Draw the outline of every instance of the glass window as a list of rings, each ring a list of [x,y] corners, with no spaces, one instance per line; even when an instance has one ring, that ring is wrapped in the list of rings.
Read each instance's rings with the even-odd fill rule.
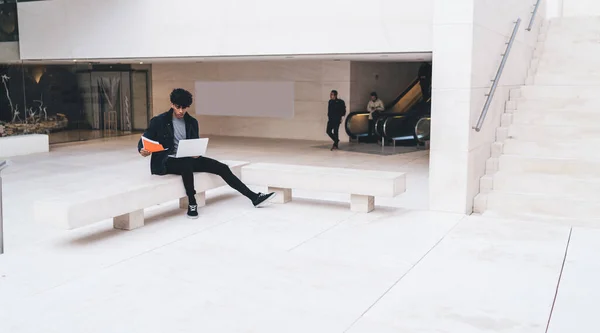
[[[147,125],[149,114],[148,70],[134,70],[128,65],[112,65],[95,66],[88,64],[66,65],[44,64],[16,64],[14,65],[0,65],[0,137],[5,136],[32,134],[49,134],[51,144],[133,134],[143,131]]]
[[[18,28],[17,9],[16,1],[0,0],[0,42],[11,42],[18,41]]]

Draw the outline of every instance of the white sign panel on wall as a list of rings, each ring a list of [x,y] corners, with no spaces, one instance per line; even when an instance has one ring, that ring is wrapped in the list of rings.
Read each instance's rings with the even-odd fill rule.
[[[294,82],[252,81],[228,81],[224,82],[210,81],[195,81],[195,95],[194,102],[197,115],[229,116],[248,117],[283,118],[290,119],[294,117]]]

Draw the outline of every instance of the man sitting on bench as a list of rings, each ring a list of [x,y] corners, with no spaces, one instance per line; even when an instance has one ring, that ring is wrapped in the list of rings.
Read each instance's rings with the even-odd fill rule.
[[[187,110],[193,102],[192,94],[184,89],[174,89],[170,95],[171,109],[166,112],[151,119],[148,129],[144,132],[143,136],[151,140],[158,141],[166,150],[152,154],[143,148],[142,139],[138,143],[138,152],[145,157],[152,155],[150,165],[152,174],[157,175],[175,174],[182,176],[183,184],[189,200],[187,215],[190,218],[198,218],[197,203],[195,197],[196,192],[194,186],[194,172],[205,172],[218,175],[230,186],[251,200],[256,208],[273,198],[274,193],[263,194],[253,192],[234,175],[227,165],[215,160],[202,156],[190,158],[175,158],[180,140],[199,138],[199,130],[198,121],[187,113]]]

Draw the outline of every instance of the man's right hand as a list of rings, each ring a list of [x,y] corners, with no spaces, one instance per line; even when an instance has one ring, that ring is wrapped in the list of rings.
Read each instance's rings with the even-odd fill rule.
[[[143,157],[147,157],[151,155],[152,153],[149,151],[145,149],[141,149],[140,152],[140,153]]]

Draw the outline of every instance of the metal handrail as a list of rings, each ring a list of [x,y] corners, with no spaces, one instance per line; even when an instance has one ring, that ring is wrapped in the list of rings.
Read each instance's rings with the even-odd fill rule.
[[[3,219],[2,200],[2,181],[1,174],[2,170],[3,170],[10,165],[10,161],[6,160],[7,161],[0,161],[0,254],[4,254],[3,233]]]
[[[513,45],[519,28],[521,23],[521,18],[518,18],[509,41],[505,52],[502,56],[503,57],[495,77],[489,93],[486,95],[487,99],[480,116],[476,126],[472,127],[478,132],[480,131],[492,101],[500,79],[507,61],[509,55]]]
[[[537,0],[528,26],[527,31],[531,31],[533,27],[535,19],[536,16],[540,5],[542,0]]]

